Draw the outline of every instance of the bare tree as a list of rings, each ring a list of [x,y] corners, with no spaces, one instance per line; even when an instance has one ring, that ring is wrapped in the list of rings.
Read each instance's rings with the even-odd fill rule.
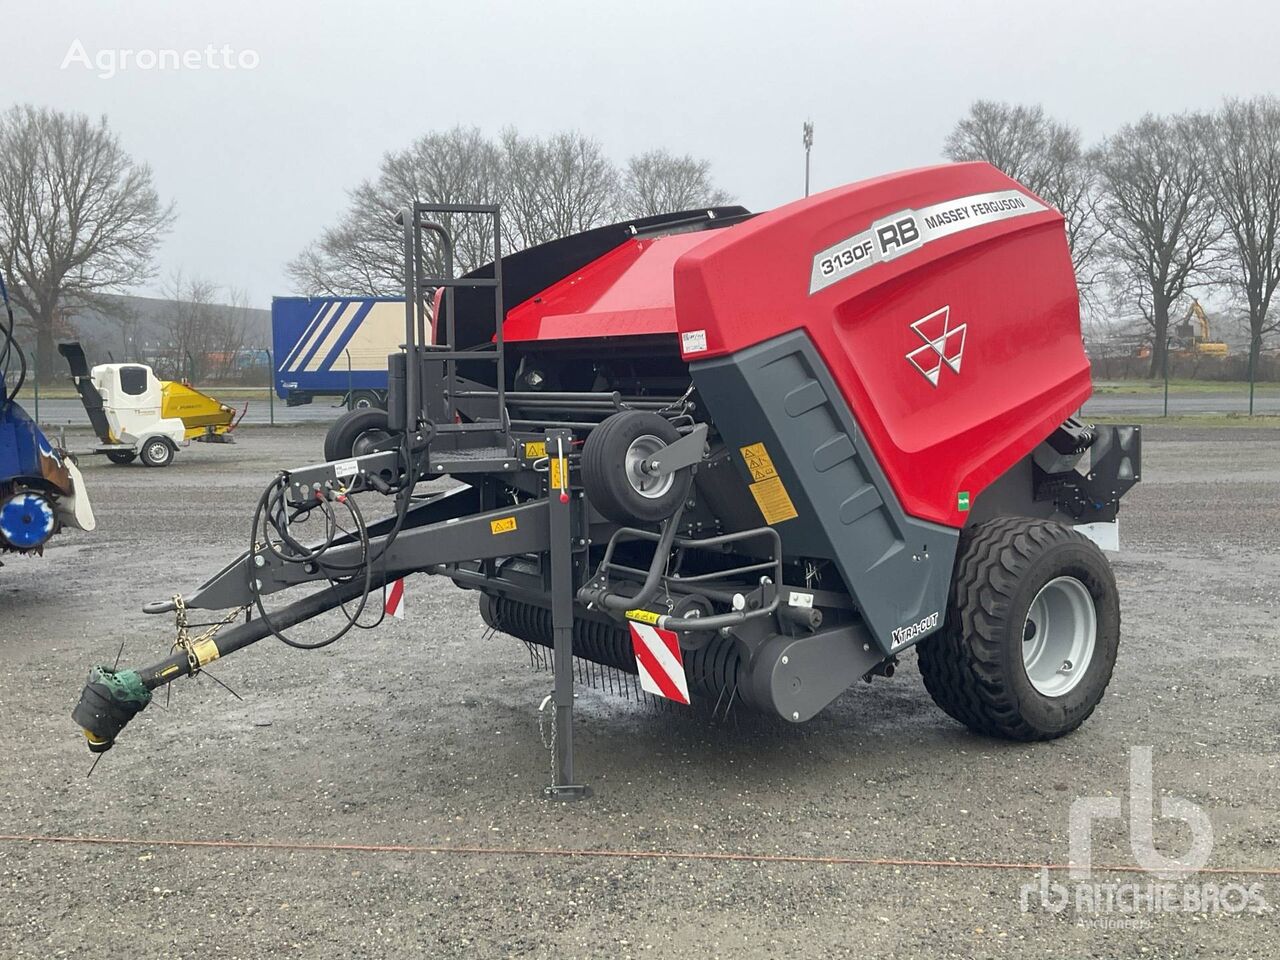
[[[1224,243],[1231,266],[1229,279],[1247,305],[1247,326],[1250,338],[1249,369],[1256,372],[1264,335],[1280,328],[1280,316],[1270,317],[1271,301],[1280,283],[1280,98],[1267,96],[1245,101],[1228,100],[1213,121],[1214,143],[1210,158],[1211,187],[1226,228]]]
[[[122,361],[129,362],[141,359],[139,338],[143,329],[142,317],[129,300],[125,298],[101,298],[101,302],[97,304],[98,313],[118,331],[119,337],[115,342],[120,348]]]
[[[1210,157],[1204,137],[1210,125],[1192,114],[1169,118],[1147,115],[1136,123],[1124,127],[1099,150],[1098,166],[1103,192],[1098,217],[1107,234],[1106,253],[1114,268],[1114,279],[1122,294],[1132,298],[1153,334],[1149,375],[1157,376],[1165,363],[1171,307],[1188,291],[1203,281],[1216,262],[1216,249],[1223,232],[1209,184]]]
[[[656,151],[633,157],[622,179],[598,142],[572,131],[543,138],[521,136],[515,129],[505,130],[495,145],[474,128],[458,128],[421,137],[406,150],[384,156],[378,176],[351,190],[346,215],[288,265],[288,272],[301,293],[337,296],[399,295],[403,289],[402,233],[391,218],[406,202],[500,203],[504,214],[504,253],[599,226],[615,216],[641,216],[726,203],[731,199],[711,182],[709,162]],[[457,272],[469,271],[493,259],[492,222],[480,215],[443,215],[440,219],[455,241]],[[439,270],[438,256],[428,267]]]
[[[55,323],[70,303],[91,302],[98,293],[136,285],[153,275],[152,260],[159,241],[173,221],[172,207],[160,202],[149,166],[133,161],[102,118],[95,123],[85,116],[22,104],[0,116],[0,261],[13,281],[10,294],[34,330],[37,352],[36,376],[48,380],[53,369]]]
[[[181,271],[175,271],[164,283],[163,293],[169,304],[162,326],[162,336],[167,344],[168,355],[162,365],[164,375],[190,378],[194,380],[226,380],[233,374],[248,333],[249,311],[247,295],[242,290],[221,288],[210,280],[197,277],[187,279]]]
[[[187,279],[181,270],[176,270],[165,280],[161,292],[169,304],[162,326],[163,334],[168,346],[168,363],[173,369],[165,369],[165,375],[194,380],[204,379],[206,371],[214,306],[217,288],[211,281],[198,278]]]
[[[1098,254],[1102,237],[1096,213],[1099,196],[1097,171],[1091,155],[1083,147],[1078,129],[1047,116],[1042,107],[978,100],[945,138],[944,152],[949,160],[958,161],[986,160],[1058,209],[1064,215],[1067,239],[1082,297],[1090,298],[1100,275]]]
[[[446,132],[426,134],[402,151],[384,155],[377,179],[365,181],[350,192],[347,214],[287,266],[288,273],[303,293],[338,296],[355,295],[397,295],[403,293],[403,259],[402,230],[393,221],[394,214],[410,203],[493,203],[498,193],[499,153],[478,129],[458,127]],[[468,271],[493,259],[492,227],[487,217],[472,215],[445,215],[440,218],[454,240],[457,272]],[[440,270],[438,255],[429,266]]]
[[[1045,179],[1045,167],[1048,160],[1048,144],[1054,133],[1054,128],[1067,129],[1048,118],[1040,105],[1031,106],[984,100],[978,100],[971,105],[969,113],[956,124],[944,142],[944,153],[950,160],[958,162],[980,160],[988,162],[1035,192]]]
[[[229,380],[236,372],[241,353],[246,345],[249,321],[248,295],[241,289],[232,288],[224,291],[225,302],[215,304],[212,311],[209,335],[209,346],[206,356],[210,378],[216,380]]]
[[[696,159],[690,155],[675,156],[664,150],[655,150],[631,157],[621,184],[620,209],[625,216],[640,217],[722,205],[732,202],[732,197],[714,185],[711,177],[709,161]]]
[[[614,211],[618,181],[617,171],[604,153],[598,142],[573,132],[558,134],[546,139],[522,136],[512,127],[503,132],[500,143],[502,164],[501,193],[505,230],[509,248],[521,249],[605,224]]]

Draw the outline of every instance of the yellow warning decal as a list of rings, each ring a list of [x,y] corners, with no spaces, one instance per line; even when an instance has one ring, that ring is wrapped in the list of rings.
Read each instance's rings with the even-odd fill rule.
[[[658,613],[643,609],[634,609],[626,612],[625,615],[627,619],[652,625],[657,623],[660,617]]]
[[[552,458],[550,461],[550,484],[553,489],[558,490],[563,490],[566,486],[564,474],[566,465],[566,461],[559,458]]]
[[[771,525],[795,518],[799,515],[780,478],[775,476],[751,484],[749,488],[756,501],[766,523]]]
[[[762,442],[739,448],[743,457],[753,481],[763,481],[777,476],[777,471],[763,443]]]
[[[524,445],[524,455],[526,459],[533,460],[539,459],[547,456],[545,441],[526,441]]]
[[[491,521],[490,525],[491,529],[491,534],[495,535],[517,531],[517,522],[514,516],[509,517],[503,518]]]

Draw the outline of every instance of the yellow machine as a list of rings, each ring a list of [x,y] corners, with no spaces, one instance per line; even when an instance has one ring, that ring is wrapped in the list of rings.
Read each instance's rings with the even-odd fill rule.
[[[228,443],[234,441],[230,435],[237,423],[236,410],[183,382],[158,380],[150,366],[138,363],[95,365],[90,371],[80,343],[64,343],[58,347],[71,366],[72,377],[100,442],[93,452],[106,454],[114,463],[127,464],[139,458],[145,466],[168,466],[179,447],[194,441]]]
[[[1188,355],[1196,355],[1214,357],[1225,357],[1228,353],[1228,347],[1225,342],[1212,340],[1209,318],[1197,299],[1193,298],[1190,306],[1182,321],[1177,328],[1177,334],[1180,341],[1176,352]]]
[[[217,436],[224,436],[232,430],[235,422],[235,410],[184,382],[176,381],[159,381],[161,392],[161,402],[160,413],[161,419],[179,419],[183,422],[186,440],[198,439],[211,432]]]

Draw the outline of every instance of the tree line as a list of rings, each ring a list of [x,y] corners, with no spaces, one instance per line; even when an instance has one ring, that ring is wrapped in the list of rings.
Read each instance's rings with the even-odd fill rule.
[[[1149,374],[1156,377],[1163,368],[1170,339],[1170,320],[1182,300],[1205,287],[1225,288],[1244,311],[1249,341],[1249,369],[1255,370],[1266,336],[1280,328],[1280,309],[1272,309],[1280,277],[1280,101],[1272,95],[1246,99],[1227,99],[1217,111],[1143,116],[1097,144],[1085,146],[1078,128],[1046,114],[1041,106],[978,100],[948,134],[943,151],[951,161],[987,160],[1062,211],[1084,307],[1096,314],[1131,313],[1141,317],[1151,349]]]
[[[349,190],[346,212],[285,267],[298,293],[341,296],[398,295],[403,291],[401,233],[391,220],[393,212],[410,202],[500,203],[504,211],[503,251],[509,252],[620,219],[728,203],[731,197],[713,183],[709,161],[658,149],[635,155],[618,167],[597,141],[572,131],[537,138],[508,128],[494,141],[472,127],[428,133],[383,157],[376,175]],[[88,308],[107,318],[118,332],[127,359],[150,359],[158,347],[147,343],[141,318],[108,294],[134,288],[156,277],[155,255],[176,217],[175,206],[160,199],[150,166],[131,157],[103,118],[21,104],[0,115],[0,264],[24,327],[36,344],[36,374],[43,382],[53,377],[56,338],[75,335],[70,318]],[[215,377],[244,342],[246,307],[244,293],[177,271],[165,280],[163,293],[173,301],[169,314],[151,333],[187,372]],[[493,240],[487,219],[479,217],[444,217],[456,245],[458,270],[469,270],[492,259]]]
[[[384,154],[377,174],[349,191],[347,212],[287,266],[288,274],[302,293],[338,296],[400,295],[403,290],[403,243],[401,230],[391,216],[407,203],[499,204],[502,216],[502,251],[508,253],[615,221],[732,202],[730,196],[713,182],[709,161],[658,149],[635,155],[619,168],[598,141],[571,130],[542,137],[525,135],[510,127],[493,140],[475,128],[457,127],[419,137],[405,149]],[[483,216],[442,214],[439,219],[453,238],[457,270],[464,273],[493,259],[492,220]]]
[[[1272,308],[1280,278],[1280,99],[1227,100],[1214,112],[1141,117],[1096,145],[1085,145],[1079,130],[1034,106],[978,100],[945,138],[944,153],[950,160],[988,160],[1062,211],[1083,302],[1091,316],[1129,312],[1141,317],[1151,345],[1150,373],[1163,368],[1173,313],[1188,294],[1208,285],[1229,289],[1247,317],[1252,370],[1267,335],[1280,328],[1280,310]],[[499,203],[503,211],[505,253],[613,221],[731,202],[715,183],[709,161],[656,149],[615,164],[598,141],[573,131],[535,137],[509,128],[493,139],[472,127],[430,132],[383,157],[375,174],[349,190],[345,210],[285,267],[298,293],[335,295],[397,295],[402,289],[402,245],[392,214],[408,202]],[[104,119],[21,104],[0,115],[0,267],[37,346],[39,375],[51,375],[55,332],[68,314],[89,305],[110,312],[103,294],[135,287],[155,276],[155,252],[175,221],[175,207],[159,198],[150,166],[129,156]],[[175,311],[175,337],[194,346],[211,341],[226,355],[235,329],[213,331],[212,285],[202,279],[169,281],[201,308]],[[488,262],[494,245],[487,217],[443,217],[455,239],[458,271]]]

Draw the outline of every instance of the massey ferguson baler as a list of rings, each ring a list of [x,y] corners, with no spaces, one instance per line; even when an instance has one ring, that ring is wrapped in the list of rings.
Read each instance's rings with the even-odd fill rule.
[[[177,612],[178,639],[170,656],[140,671],[94,667],[73,715],[95,752],[105,751],[157,688],[269,635],[308,648],[339,639],[381,587],[413,573],[437,574],[478,595],[481,617],[493,629],[554,651],[554,778],[548,797],[580,797],[572,753],[574,658],[627,673],[645,690],[673,701],[748,706],[798,722],[811,718],[857,681],[890,676],[904,651],[915,646],[927,690],[943,710],[980,733],[1028,741],[1057,737],[1081,725],[1101,699],[1116,660],[1120,621],[1115,579],[1097,543],[1116,545],[1118,499],[1140,478],[1139,428],[1085,425],[1073,416],[1091,392],[1072,267],[1060,213],[985,163],[928,168],[857,183],[753,216],[738,206],[663,216],[597,229],[504,257],[497,207],[415,205],[402,212],[406,282],[404,348],[389,358],[389,409],[352,411],[332,426],[321,463],[282,470],[260,495],[246,552],[193,591],[148,605],[148,613]],[[494,262],[458,278],[442,216],[481,218],[493,236]],[[323,641],[303,642],[288,633],[295,625],[346,603],[346,627]],[[186,619],[196,609],[223,612],[199,636]],[[418,483],[448,477],[457,482],[442,493],[415,494]],[[393,503],[388,516],[365,520],[377,494]],[[311,591],[287,604],[272,595],[306,584]],[[320,316],[307,337],[328,336]]]

